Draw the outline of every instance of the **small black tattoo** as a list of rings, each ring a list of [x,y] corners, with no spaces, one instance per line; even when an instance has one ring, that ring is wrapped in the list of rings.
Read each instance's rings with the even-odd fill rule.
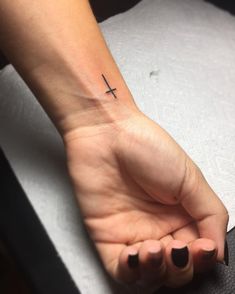
[[[104,93],[112,93],[112,95],[115,96],[113,97],[117,99],[117,97],[114,92],[115,91],[118,89],[114,88],[112,89],[106,79],[104,75],[102,73],[102,76],[105,82],[109,89],[109,90]]]

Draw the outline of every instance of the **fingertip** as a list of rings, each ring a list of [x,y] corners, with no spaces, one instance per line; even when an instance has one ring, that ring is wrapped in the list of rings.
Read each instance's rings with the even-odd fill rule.
[[[141,281],[142,279],[144,285],[150,285],[154,283],[155,285],[159,285],[163,281],[166,269],[166,266],[164,258],[164,247],[162,243],[160,241],[156,240],[147,240],[142,243],[139,252],[140,267],[141,273]]]
[[[140,277],[139,262],[139,248],[133,245],[129,246],[126,246],[122,251],[120,254],[118,262],[117,271],[117,278],[119,282],[123,282],[127,284],[132,284],[136,282]]]
[[[190,246],[191,251],[193,256],[194,270],[196,272],[205,272],[212,268],[215,265],[217,257],[218,249],[214,240],[204,238],[200,238],[198,239],[193,241]]]
[[[186,284],[192,280],[193,274],[193,265],[192,256],[188,247],[187,243],[180,240],[173,240],[173,241],[169,243],[166,249],[166,254],[167,274],[167,278],[166,285],[172,287],[178,287],[183,285]]]

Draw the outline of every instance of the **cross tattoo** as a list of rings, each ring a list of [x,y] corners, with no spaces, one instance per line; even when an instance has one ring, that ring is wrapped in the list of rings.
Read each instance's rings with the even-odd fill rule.
[[[114,92],[115,91],[118,89],[114,88],[112,89],[106,79],[104,75],[102,73],[102,76],[105,82],[109,89],[109,90],[104,93],[112,93],[112,95],[115,96],[113,97],[117,99],[117,97]]]

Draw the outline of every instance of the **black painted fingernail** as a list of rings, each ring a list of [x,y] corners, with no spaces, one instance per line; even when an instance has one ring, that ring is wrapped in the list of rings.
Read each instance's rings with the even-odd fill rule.
[[[151,266],[156,268],[157,267],[161,267],[159,266],[163,263],[163,259],[162,252],[157,253],[153,253],[149,252],[149,262],[148,262]]]
[[[129,254],[128,259],[128,264],[130,268],[134,268],[138,267],[139,263],[138,253],[136,254]]]
[[[202,253],[202,258],[204,261],[208,261],[212,259],[214,257],[216,250],[216,249],[212,250],[203,250]]]
[[[175,266],[180,267],[178,268],[183,268],[187,265],[189,257],[189,254],[188,247],[186,246],[182,248],[172,248],[172,250],[171,254],[172,260]]]
[[[227,240],[225,241],[224,250],[224,262],[227,267],[229,264],[229,252],[228,247]]]

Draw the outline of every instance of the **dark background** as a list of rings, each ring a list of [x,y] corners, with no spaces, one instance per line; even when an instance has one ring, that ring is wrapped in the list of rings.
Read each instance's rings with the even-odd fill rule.
[[[102,21],[107,18],[118,13],[124,12],[125,11],[129,9],[139,2],[141,1],[139,0],[90,0],[91,5],[98,21]],[[235,1],[229,0],[207,0],[207,2],[210,2],[221,8],[230,12],[235,15]]]

